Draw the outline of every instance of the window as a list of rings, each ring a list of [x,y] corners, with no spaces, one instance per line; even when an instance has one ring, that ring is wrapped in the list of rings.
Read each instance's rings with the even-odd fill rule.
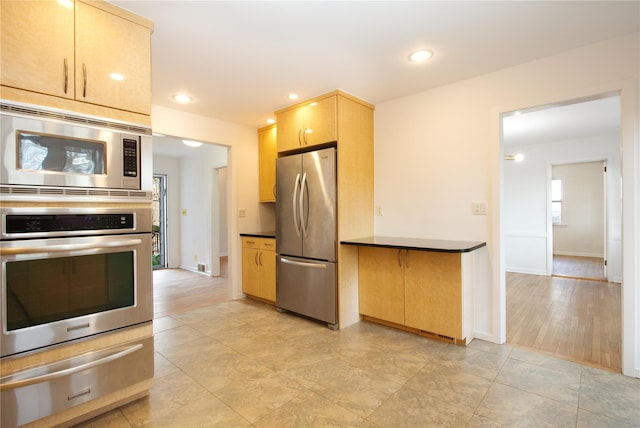
[[[551,182],[551,202],[552,224],[560,224],[562,221],[562,206],[563,198],[562,179],[553,179]]]

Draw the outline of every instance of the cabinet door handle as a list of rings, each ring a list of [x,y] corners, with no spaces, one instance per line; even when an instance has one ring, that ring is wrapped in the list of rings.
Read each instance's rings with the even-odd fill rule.
[[[258,253],[256,252],[254,256],[254,262],[257,267],[258,265]]]
[[[87,73],[86,64],[83,63],[83,98],[86,98],[87,88]]]
[[[259,265],[261,266],[263,265],[262,260],[262,252],[260,252],[259,255]]]
[[[299,146],[303,146],[303,142],[301,136],[301,135],[303,131],[304,130],[300,129],[298,131],[298,140]]]
[[[405,268],[409,269],[409,255],[408,250],[406,250],[405,255]]]
[[[64,93],[67,94],[68,90],[68,62],[67,58],[64,58]]]
[[[398,263],[399,267],[402,267],[402,263],[401,254],[402,250],[398,250],[397,256],[398,260]]]

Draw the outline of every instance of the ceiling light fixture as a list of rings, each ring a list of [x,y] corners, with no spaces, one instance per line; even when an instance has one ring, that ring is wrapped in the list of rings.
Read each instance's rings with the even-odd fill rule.
[[[121,81],[124,80],[124,75],[123,75],[120,73],[114,72],[109,75],[109,77],[112,79],[117,81]]]
[[[276,120],[274,119],[270,118],[266,120],[267,125],[268,124],[272,124],[276,123]]]
[[[182,143],[190,147],[199,147],[204,143],[200,142],[191,140],[184,140],[183,138]]]
[[[291,100],[295,100],[298,99],[298,94],[292,93],[287,97]]]
[[[422,49],[424,50],[418,50],[412,53],[409,57],[409,58],[412,62],[416,62],[421,63],[426,61],[432,57],[434,52],[427,50]]]
[[[188,103],[192,101],[192,98],[189,96],[185,94],[177,94],[173,96],[173,98],[176,102],[183,103]]]
[[[64,7],[67,8],[73,9],[74,5],[73,1],[71,0],[58,0],[58,4],[59,4]]]
[[[507,155],[505,156],[505,160],[515,161],[518,162],[522,162],[524,159],[524,155],[519,153],[520,154],[511,155]]]

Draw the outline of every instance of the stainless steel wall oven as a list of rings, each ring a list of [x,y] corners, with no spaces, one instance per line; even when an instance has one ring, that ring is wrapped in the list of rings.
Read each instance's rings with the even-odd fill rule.
[[[0,246],[0,268],[1,276],[0,311],[2,327],[1,350],[2,357],[149,321],[153,318],[151,264],[151,208],[0,208],[2,226]]]

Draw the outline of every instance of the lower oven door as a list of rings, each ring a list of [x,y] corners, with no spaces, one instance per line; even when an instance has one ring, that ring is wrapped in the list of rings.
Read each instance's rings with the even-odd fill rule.
[[[154,370],[153,336],[142,340],[82,354],[66,360],[26,370],[0,379],[1,399],[1,426],[9,428],[25,424],[119,390],[126,387],[152,378]]]
[[[1,282],[0,305],[2,328],[0,348],[2,357],[153,320],[151,250],[151,233],[136,234],[9,241],[0,241],[0,272]]]

